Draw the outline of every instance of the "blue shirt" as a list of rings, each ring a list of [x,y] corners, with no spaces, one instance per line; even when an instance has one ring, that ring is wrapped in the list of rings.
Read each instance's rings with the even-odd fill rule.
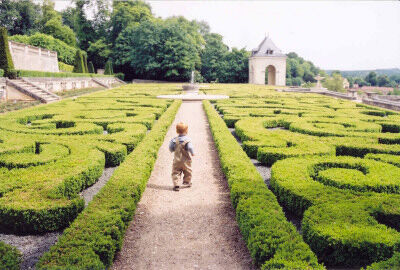
[[[185,150],[189,152],[193,155],[194,155],[194,151],[192,143],[191,142],[190,143],[191,139],[185,135],[179,135],[178,137],[174,137],[170,142],[169,147],[170,152],[174,152],[175,150],[176,139],[179,138],[179,143],[184,143],[182,142],[187,141],[188,143],[186,145]]]

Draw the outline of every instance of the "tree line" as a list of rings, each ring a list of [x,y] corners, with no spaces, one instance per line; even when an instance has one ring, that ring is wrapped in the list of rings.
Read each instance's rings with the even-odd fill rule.
[[[45,34],[63,42],[69,46],[83,51],[88,61],[93,63],[95,69],[104,68],[107,62],[112,61],[114,72],[122,72],[126,75],[126,79],[136,78],[175,81],[185,81],[189,79],[192,70],[196,70],[196,80],[208,82],[214,81],[223,82],[248,82],[248,60],[249,54],[245,49],[229,48],[223,41],[221,35],[210,32],[210,28],[206,22],[190,21],[182,17],[173,17],[164,19],[154,16],[150,5],[141,0],[114,1],[102,0],[73,0],[74,5],[60,12],[56,11],[52,0],[45,0],[41,3],[30,0],[3,0],[0,4],[0,25],[6,28],[12,40],[25,42],[35,40],[35,46],[49,45],[50,41],[43,36]],[[61,51],[67,51],[68,47],[63,48],[52,45]],[[30,38],[39,33],[43,35],[39,38]],[[68,59],[72,59],[70,54]]]

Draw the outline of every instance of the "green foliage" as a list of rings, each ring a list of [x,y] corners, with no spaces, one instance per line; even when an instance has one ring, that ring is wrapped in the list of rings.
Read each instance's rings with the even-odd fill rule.
[[[87,60],[87,56],[86,53],[82,52],[82,58],[84,70],[83,74],[84,73],[89,73]]]
[[[182,17],[174,18],[163,20],[146,20],[137,25],[132,25],[125,29],[119,36],[116,42],[115,53],[116,65],[122,67],[121,71],[128,76],[133,76],[137,78],[176,81],[188,81],[192,70],[199,69],[201,64],[200,54],[204,40],[198,31],[198,27]]]
[[[81,73],[61,72],[48,72],[36,71],[18,70],[19,76],[22,77],[44,77],[59,78],[78,77],[110,77],[111,75],[94,74],[90,73]]]
[[[325,87],[329,90],[339,92],[344,92],[343,83],[343,79],[341,75],[337,73],[333,73],[331,78],[325,78],[323,85]]]
[[[58,62],[59,70],[63,72],[67,72],[72,73],[73,71],[74,66],[66,64],[62,62]]]
[[[107,61],[105,67],[105,69],[104,74],[107,75],[112,75],[113,73],[113,68],[112,61]]]
[[[72,29],[71,29],[67,26],[62,25],[61,20],[56,19],[52,19],[48,21],[47,21],[45,25],[44,24],[43,33],[47,34],[66,43],[67,45],[72,46],[76,46],[76,39],[75,34]]]
[[[121,80],[124,80],[125,76],[125,74],[121,72],[117,73],[116,72],[115,77],[116,77]]]
[[[3,77],[4,75],[4,70],[2,69],[0,69],[0,77]]]
[[[320,71],[320,69],[315,66],[311,61],[306,61],[295,53],[293,52],[287,54],[288,57],[286,63],[286,77],[287,85],[300,86],[304,82],[315,82],[314,76],[317,76]]]
[[[0,27],[0,67],[3,71],[4,69],[5,76],[10,76],[11,71],[14,69],[13,61],[12,60],[8,42],[8,36],[6,28],[2,27]]]
[[[95,72],[95,71],[94,67],[93,62],[89,62],[88,67],[88,72],[92,74],[96,73]]]
[[[23,36],[19,35],[11,36],[9,39],[14,41],[19,42],[26,44],[43,48],[57,52],[58,60],[62,62],[70,65],[74,65],[74,58],[77,50],[60,40],[56,39],[51,36],[41,33],[37,33],[30,36]]]
[[[76,50],[74,65],[73,73],[86,73],[86,70],[84,62],[84,57],[81,51],[80,50]]]
[[[365,81],[369,83],[372,86],[377,86],[378,82],[377,75],[375,72],[371,72],[365,77]]]
[[[256,264],[262,266],[263,269],[279,268],[292,269],[324,269],[308,246],[303,242],[302,238],[297,232],[293,225],[287,221],[283,212],[272,192],[268,189],[254,166],[238,144],[227,128],[223,121],[207,100],[203,103],[209,120],[211,131],[218,151],[222,169],[227,179],[229,185],[232,202],[236,210],[236,216],[240,230],[247,244],[247,246]]]
[[[0,242],[0,269],[3,270],[18,270],[20,269],[21,257],[21,253],[16,249],[18,248],[13,247],[2,242]]]
[[[36,266],[39,269],[105,269],[111,265],[116,251],[121,248],[124,234],[129,223],[133,217],[137,205],[144,190],[156,159],[158,150],[162,143],[165,135],[181,103],[176,100],[160,118],[144,139],[115,172],[105,186],[84,211],[78,217],[59,239],[56,245],[51,248],[49,252],[45,253]]]
[[[302,218],[302,234],[305,241],[322,262],[333,267],[358,267],[381,261],[393,263],[399,250],[400,195],[400,136],[399,113],[361,104],[311,94],[281,93],[273,91],[265,87],[231,87],[214,85],[212,90],[204,92],[230,95],[230,99],[217,101],[215,105],[227,124],[235,128],[236,135],[241,139],[243,148],[248,156],[272,167],[271,171],[270,188],[277,197],[280,204],[289,212]],[[270,264],[266,269],[275,267],[280,264]]]
[[[0,3],[0,25],[5,27],[9,31],[10,35],[14,35],[18,34],[23,35],[34,33],[40,30],[41,26],[42,26],[40,22],[42,16],[41,11],[41,6],[33,1],[26,0],[22,1],[8,0],[2,0]]]
[[[111,51],[110,44],[107,44],[104,38],[99,39],[95,41],[97,42],[89,42],[90,45],[87,52],[88,52],[88,58],[93,62],[94,66],[98,68],[102,68],[105,66],[106,62],[111,54]]]

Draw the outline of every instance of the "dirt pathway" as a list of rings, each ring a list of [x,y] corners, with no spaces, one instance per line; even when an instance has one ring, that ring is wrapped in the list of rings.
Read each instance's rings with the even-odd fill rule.
[[[201,102],[184,102],[179,110],[174,122],[168,132],[165,140],[158,154],[158,158],[146,189],[136,211],[135,217],[127,231],[122,250],[117,256],[112,268],[116,270],[125,269],[253,269],[249,253],[242,238],[235,219],[235,213],[230,201],[228,188],[220,167],[218,156]],[[189,125],[188,135],[192,140],[196,155],[193,160],[193,186],[176,192],[172,191],[172,181],[170,175],[173,155],[168,150],[169,140],[176,135],[175,126],[181,120]]]

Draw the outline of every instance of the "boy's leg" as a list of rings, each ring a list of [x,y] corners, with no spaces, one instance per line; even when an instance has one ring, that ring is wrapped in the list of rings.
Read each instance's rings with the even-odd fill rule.
[[[171,174],[174,187],[177,186],[179,186],[179,181],[181,176],[182,170],[180,166],[177,165],[179,164],[173,164],[172,169],[172,174]]]
[[[185,165],[183,169],[183,173],[184,175],[183,180],[183,184],[190,184],[191,182],[192,175],[191,160],[189,160],[185,162]]]

